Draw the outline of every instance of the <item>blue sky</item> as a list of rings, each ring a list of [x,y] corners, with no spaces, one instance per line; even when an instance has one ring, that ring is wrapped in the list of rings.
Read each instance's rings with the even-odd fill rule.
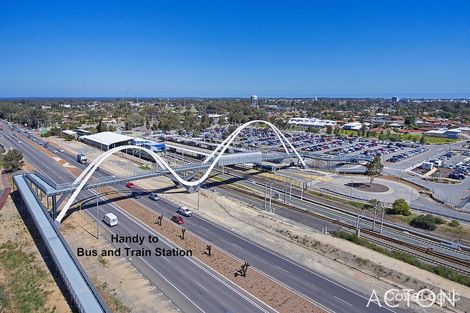
[[[0,0],[0,97],[31,96],[124,96],[128,88],[130,97],[159,96],[248,96],[253,93],[262,96],[431,96],[470,96],[470,1],[312,1],[135,1],[20,1]]]

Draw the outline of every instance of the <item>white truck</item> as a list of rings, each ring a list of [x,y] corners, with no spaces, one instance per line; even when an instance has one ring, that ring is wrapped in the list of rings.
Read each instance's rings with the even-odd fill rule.
[[[87,163],[87,159],[86,155],[82,154],[77,154],[76,158],[77,162],[82,163],[80,164],[84,164]]]

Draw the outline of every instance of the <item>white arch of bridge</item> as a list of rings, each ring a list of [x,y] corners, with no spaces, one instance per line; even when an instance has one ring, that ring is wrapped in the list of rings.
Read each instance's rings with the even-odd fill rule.
[[[136,149],[144,151],[148,153],[162,169],[167,169],[176,180],[184,186],[191,187],[197,186],[206,180],[221,157],[229,147],[233,141],[245,127],[249,126],[255,123],[260,123],[268,125],[275,133],[287,154],[289,151],[285,144],[286,143],[290,147],[305,168],[306,164],[295,148],[276,126],[269,122],[261,120],[253,120],[240,126],[233,132],[221,143],[215,149],[203,162],[203,165],[212,159],[214,159],[202,177],[195,181],[188,181],[183,178],[168,165],[165,160],[151,150],[138,146],[128,145],[116,147],[105,152],[90,163],[87,167],[76,179],[73,184],[78,184],[78,185],[60,212],[56,219],[56,222],[60,223],[82,189],[99,166],[110,156],[120,151],[128,149]]]

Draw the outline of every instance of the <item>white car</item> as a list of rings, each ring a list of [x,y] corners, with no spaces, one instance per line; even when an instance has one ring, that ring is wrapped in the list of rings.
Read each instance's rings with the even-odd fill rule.
[[[187,208],[183,206],[178,209],[178,213],[179,213],[184,216],[188,217],[192,216],[192,212]]]

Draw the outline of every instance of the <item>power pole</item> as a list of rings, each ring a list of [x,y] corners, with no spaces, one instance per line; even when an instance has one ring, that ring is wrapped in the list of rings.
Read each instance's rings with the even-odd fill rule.
[[[264,210],[267,210],[267,195],[268,183],[270,182],[266,183],[265,187],[264,196]]]
[[[269,197],[269,211],[272,211],[272,187],[273,183],[271,182],[270,186]]]
[[[358,213],[357,217],[356,228],[356,236],[359,237],[360,237],[360,216]]]
[[[378,203],[376,203],[374,207],[374,213],[373,222],[372,231],[375,231],[376,219],[377,209]]]
[[[385,208],[383,202],[382,205],[382,210],[381,223],[380,230],[380,234],[382,234],[383,230],[383,224],[384,220]]]

